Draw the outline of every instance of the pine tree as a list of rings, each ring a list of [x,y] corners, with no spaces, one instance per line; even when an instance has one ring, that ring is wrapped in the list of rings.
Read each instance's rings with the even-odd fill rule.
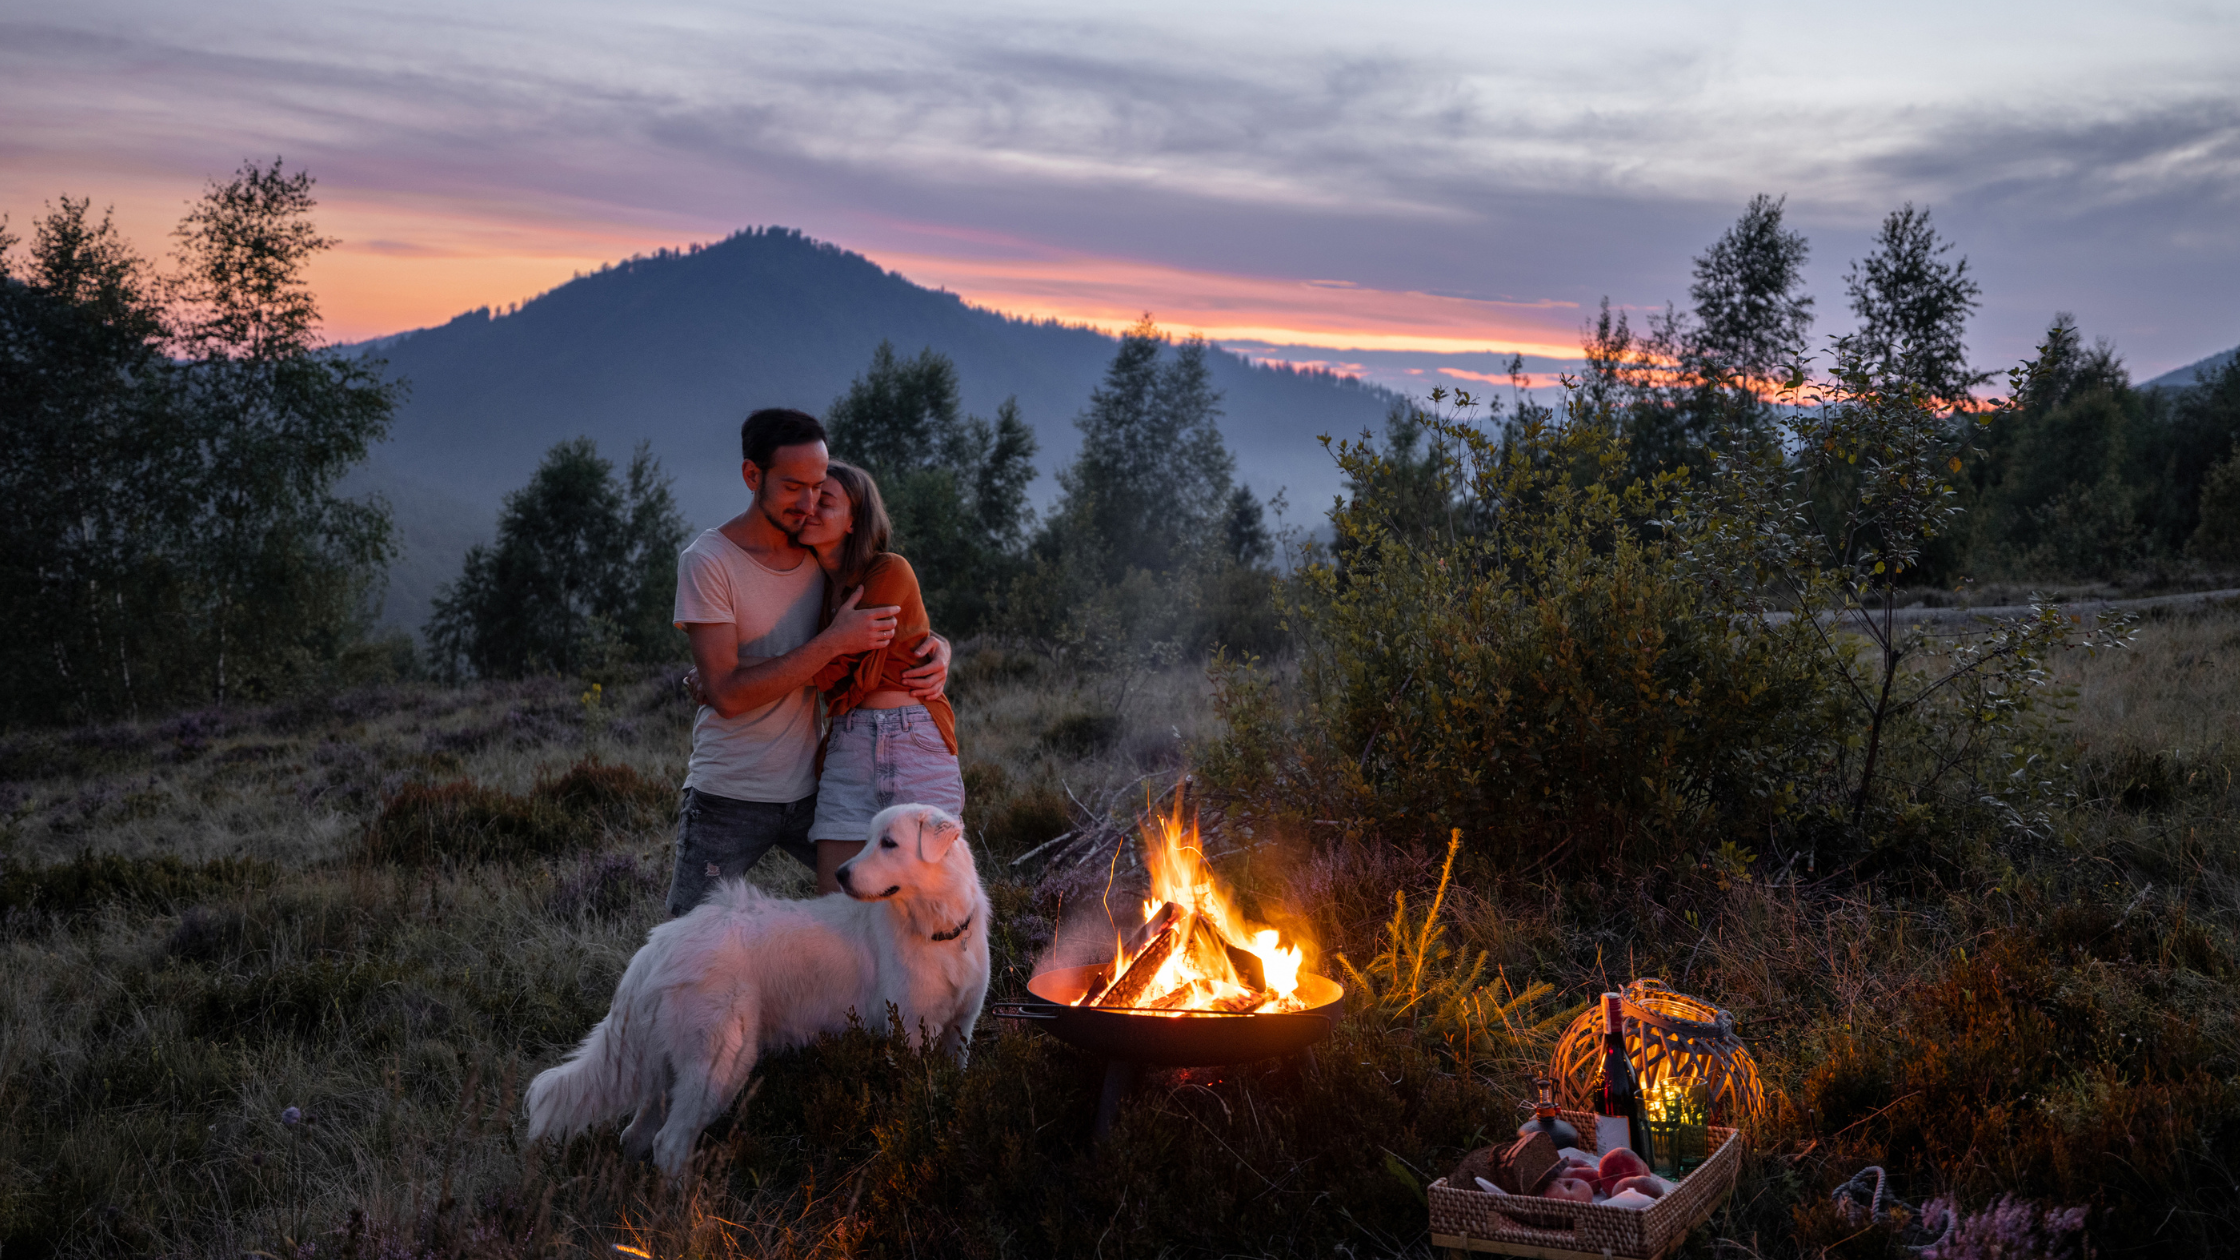
[[[1220,393],[1212,387],[1204,339],[1187,339],[1161,362],[1168,343],[1147,317],[1125,334],[1104,379],[1077,422],[1083,444],[1073,465],[1059,474],[1062,496],[1055,515],[1068,546],[1108,584],[1117,582],[1131,569],[1168,573],[1191,561],[1218,531],[1224,538],[1235,464],[1218,431]]]
[[[1062,496],[1031,546],[1031,563],[1012,588],[1010,628],[1045,641],[1078,644],[1088,660],[1132,661],[1135,667],[1219,642],[1257,651],[1278,642],[1271,574],[1263,567],[1274,549],[1259,498],[1233,481],[1234,462],[1218,431],[1220,393],[1212,386],[1207,344],[1199,337],[1171,346],[1147,317],[1125,333],[1102,381],[1076,422],[1083,440],[1075,461],[1058,475]]]

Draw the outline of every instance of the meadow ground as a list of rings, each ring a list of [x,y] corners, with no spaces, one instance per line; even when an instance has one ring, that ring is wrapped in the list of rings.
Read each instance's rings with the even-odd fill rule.
[[[1224,870],[1250,902],[1298,914],[1327,954],[1323,970],[1358,969],[1346,1022],[1310,1064],[1151,1074],[1101,1151],[1087,1144],[1101,1065],[1027,1028],[984,1018],[962,1072],[872,1028],[769,1062],[743,1104],[704,1140],[701,1176],[683,1193],[616,1159],[611,1131],[541,1148],[521,1142],[520,1089],[600,1018],[622,966],[659,915],[690,710],[661,676],[535,681],[456,689],[404,684],[268,707],[0,737],[0,1250],[6,1255],[547,1255],[633,1246],[656,1255],[1425,1255],[1424,1185],[1485,1137],[1504,1133],[1562,1024],[1597,991],[1652,974],[1732,1010],[1774,1098],[1735,1196],[1688,1244],[1688,1255],[1884,1254],[1893,1230],[1852,1225],[1828,1207],[1828,1189],[1870,1162],[1888,1166],[1903,1197],[2087,1206],[2101,1254],[2200,1254],[2240,1223],[2240,821],[2240,609],[2229,605],[2147,621],[2130,651],[2060,663],[2072,700],[2054,743],[2070,792],[2041,834],[1964,848],[1896,840],[1865,869],[1817,876],[1672,863],[1561,882],[1468,862],[1427,925],[1441,855],[1420,845],[1225,835]],[[963,655],[955,676],[976,849],[996,906],[994,999],[1019,997],[1069,897],[1102,874],[1020,858],[1082,816],[1168,785],[1217,726],[1198,670],[1084,678],[1043,657],[991,648]],[[781,894],[805,893],[807,873],[773,854],[753,877]]]

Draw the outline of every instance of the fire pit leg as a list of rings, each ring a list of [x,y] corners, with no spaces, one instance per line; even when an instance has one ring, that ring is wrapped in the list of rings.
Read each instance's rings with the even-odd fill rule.
[[[1109,1059],[1106,1066],[1099,1108],[1093,1131],[1093,1141],[1100,1145],[1108,1138],[1123,1099],[1133,1088],[1138,1072],[1138,1064],[1118,1059]]]

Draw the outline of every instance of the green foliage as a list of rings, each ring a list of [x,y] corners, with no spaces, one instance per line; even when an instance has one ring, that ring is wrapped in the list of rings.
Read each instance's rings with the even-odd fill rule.
[[[1708,584],[1749,593],[1743,607],[1761,616],[1777,601],[1814,635],[1831,667],[1833,776],[1849,803],[1850,823],[1861,825],[1877,789],[1886,744],[1895,732],[1913,741],[1917,764],[1900,800],[1918,800],[1956,784],[1961,800],[2001,801],[2016,819],[2041,784],[2010,772],[2030,747],[2046,658],[2060,649],[2122,646],[2120,618],[2090,629],[2044,604],[1976,635],[1941,640],[1924,628],[1902,629],[1891,618],[1899,587],[1934,542],[1955,530],[1964,511],[1951,477],[1962,468],[1933,395],[1922,385],[1883,373],[1859,342],[1844,339],[1827,382],[1807,389],[1797,378],[1798,403],[1784,415],[1784,444],[1737,445],[1718,457],[1715,473],[1684,499],[1674,517],[1674,537]]]
[[[1969,408],[1973,388],[1991,377],[1968,367],[1964,337],[1966,320],[1980,304],[1981,289],[1968,274],[1968,260],[1945,261],[1954,244],[1941,239],[1931,224],[1929,210],[1916,210],[1911,202],[1887,216],[1875,240],[1875,252],[1853,263],[1846,276],[1846,289],[1861,327],[1855,335],[1859,355],[1879,377],[1913,387],[1941,408]]]
[[[1165,355],[1167,343],[1147,319],[1123,335],[1119,350],[1078,422],[1083,444],[1074,464],[1058,476],[1064,494],[1037,551],[1056,551],[1088,564],[1094,577],[1108,584],[1119,581],[1130,569],[1166,574],[1192,561],[1220,530],[1232,491],[1234,463],[1218,432],[1219,394],[1212,387],[1203,338],[1190,338]]]
[[[2150,425],[2113,349],[2104,343],[2086,350],[2072,320],[2057,316],[2035,358],[2021,370],[2013,403],[1986,418],[1973,478],[1980,487],[1973,554],[1993,571],[2054,577],[2115,578],[2138,565],[2150,548],[2139,512],[2152,489],[2143,464],[2152,459]]]
[[[377,376],[378,365],[326,356],[315,346],[316,305],[302,277],[312,255],[329,244],[311,228],[310,178],[274,163],[214,184],[178,228],[178,274],[160,279],[86,202],[65,198],[38,223],[22,276],[0,283],[0,493],[12,506],[0,528],[0,578],[12,593],[0,618],[0,643],[18,683],[0,703],[0,721],[125,714],[200,701],[254,700],[314,685],[361,634],[392,544],[386,507],[337,497],[336,482],[386,432],[398,389]]]
[[[877,480],[894,526],[892,549],[910,559],[926,584],[923,592],[932,624],[955,636],[985,628],[996,611],[996,598],[1017,570],[1029,516],[1024,494],[1033,477],[1036,440],[1010,398],[999,408],[995,422],[960,414],[959,390],[953,362],[928,348],[914,360],[898,360],[891,344],[882,341],[868,370],[828,409],[825,419],[834,455],[868,469]]]
[[[1764,381],[1801,356],[1812,318],[1813,299],[1801,292],[1803,266],[1810,254],[1805,236],[1781,226],[1785,199],[1758,194],[1739,219],[1695,264],[1691,290],[1696,322],[1689,349],[1704,374],[1726,373]]]
[[[1247,487],[1233,481],[1234,463],[1218,432],[1219,393],[1213,389],[1202,337],[1171,347],[1147,318],[1124,335],[1103,383],[1077,422],[1084,439],[1075,463],[1059,474],[1062,497],[1031,544],[1028,566],[1011,588],[1008,627],[1091,666],[1106,665],[1125,677],[1172,658],[1222,644],[1258,651],[1281,642],[1268,563],[1274,550],[1262,505]]]
[[[462,666],[483,677],[516,677],[535,672],[576,673],[625,661],[660,661],[681,656],[683,643],[670,624],[677,558],[688,533],[657,461],[642,443],[622,480],[588,437],[555,444],[526,487],[507,495],[495,545],[470,548],[459,580],[438,592],[426,634],[439,666],[456,675]]]
[[[1977,633],[1941,638],[1892,620],[1898,588],[1963,518],[1947,419],[1921,387],[1889,377],[1848,341],[1824,384],[1791,377],[1791,404],[1722,434],[1701,474],[1634,479],[1619,419],[1588,387],[1573,389],[1562,417],[1523,403],[1499,427],[1426,413],[1394,427],[1382,447],[1367,439],[1334,446],[1354,494],[1334,511],[1330,550],[1311,553],[1287,592],[1305,650],[1292,697],[1224,657],[1213,674],[1228,733],[1202,760],[1212,781],[1283,817],[1320,819],[1394,839],[1461,827],[1497,866],[1570,869],[1636,861],[1673,849],[1712,854],[1737,878],[1763,836],[1810,869],[1831,839],[1849,853],[1919,835],[1929,814],[2020,831],[2042,829],[2052,788],[2046,720],[2050,661],[2062,649],[2121,646],[2120,620],[2087,627],[2046,605]]]
[[[2196,555],[2207,561],[2225,564],[2240,564],[2240,445],[2236,445],[2233,453],[2213,467],[2205,479],[2200,500],[2199,522],[2191,543]]]
[[[1613,318],[1607,298],[1582,339],[1586,368],[1577,384],[1590,411],[1614,415],[1627,437],[1634,475],[1645,479],[1660,471],[1702,466],[1723,432],[1763,432],[1768,418],[1764,387],[1802,357],[1815,301],[1800,289],[1810,246],[1802,234],[1783,227],[1784,200],[1761,194],[1753,198],[1735,224],[1693,262],[1692,311],[1652,313],[1646,334],[1637,336],[1623,310]]]
[[[1382,935],[1382,949],[1358,967],[1341,953],[1338,957],[1360,1017],[1389,1028],[1402,1026],[1439,1035],[1456,1070],[1468,1077],[1476,1060],[1524,1057],[1551,1044],[1576,1011],[1535,1011],[1556,990],[1544,981],[1529,982],[1520,991],[1487,974],[1488,954],[1482,949],[1473,955],[1452,945],[1440,912],[1451,885],[1455,860],[1462,847],[1462,832],[1453,830],[1435,891],[1419,922],[1409,914],[1405,889],[1393,892],[1394,912]]]
[[[1232,666],[1217,683],[1236,751],[1213,754],[1238,791],[1269,789],[1295,814],[1337,820],[1395,839],[1460,829],[1500,865],[1616,861],[1718,826],[1758,831],[1793,805],[1819,752],[1824,669],[1798,627],[1746,616],[1745,592],[1701,580],[1681,551],[1656,537],[1682,483],[1667,473],[1653,483],[1632,482],[1611,418],[1577,399],[1563,418],[1524,406],[1501,429],[1429,413],[1410,421],[1434,440],[1426,455],[1407,442],[1338,441],[1332,448],[1357,493],[1334,510],[1332,549],[1311,552],[1291,583],[1289,615],[1303,642],[1296,705],[1274,705]],[[1446,522],[1418,526],[1424,504],[1444,498]]]

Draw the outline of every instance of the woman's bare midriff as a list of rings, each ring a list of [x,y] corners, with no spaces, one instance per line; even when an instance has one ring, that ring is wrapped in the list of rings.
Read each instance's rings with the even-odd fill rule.
[[[891,689],[883,689],[867,694],[856,706],[857,708],[880,710],[896,709],[916,705],[922,703],[909,692]]]

